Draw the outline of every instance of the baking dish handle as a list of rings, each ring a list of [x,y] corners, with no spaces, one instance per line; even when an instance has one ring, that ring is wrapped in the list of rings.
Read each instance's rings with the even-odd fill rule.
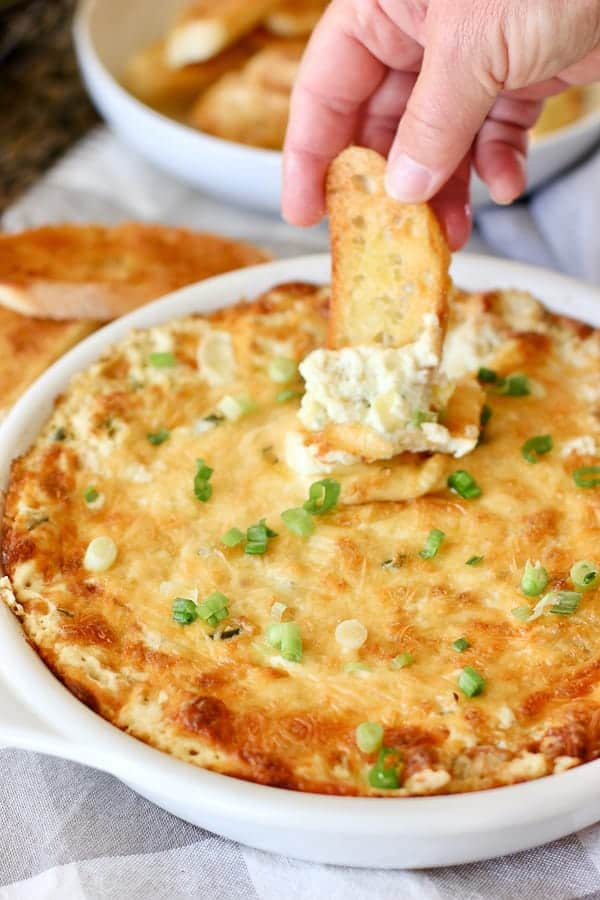
[[[14,694],[4,678],[0,674],[0,748],[7,748],[39,750],[44,751],[49,745],[56,745],[60,740],[59,736]],[[45,753],[54,751],[47,748]]]

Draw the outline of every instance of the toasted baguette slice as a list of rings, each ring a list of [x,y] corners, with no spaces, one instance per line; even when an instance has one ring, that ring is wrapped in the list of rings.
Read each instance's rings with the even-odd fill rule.
[[[330,223],[333,266],[331,311],[328,344],[332,348],[356,345],[380,344],[399,347],[415,341],[421,333],[425,314],[434,314],[439,321],[438,355],[441,351],[447,315],[448,272],[450,256],[446,241],[436,217],[428,205],[401,204],[388,196],[384,188],[385,159],[373,150],[351,147],[340,154],[330,166],[327,179],[327,201]]]
[[[278,0],[197,0],[184,9],[167,36],[166,52],[167,64],[174,68],[211,59],[252,30],[277,4]]]
[[[96,225],[71,225],[47,226],[18,234],[0,235],[0,303],[18,312],[42,318],[108,320],[124,314],[149,301],[187,284],[228,271],[268,260],[268,255],[251,245],[222,237],[158,225],[131,222],[110,228]]]
[[[295,38],[309,36],[328,4],[328,0],[285,0],[264,18],[264,25],[271,33],[279,37]]]
[[[93,322],[60,322],[29,318],[7,309],[0,307],[0,419],[34,380],[57,359],[74,345],[91,333],[98,325]]]
[[[132,57],[127,66],[123,79],[124,86],[141,101],[161,111],[173,114],[185,112],[198,96],[226,72],[240,68],[250,57],[255,49],[250,41],[241,42],[205,62],[189,65],[176,69],[168,67],[165,57],[165,40],[160,40],[142,49]]]
[[[304,42],[277,42],[254,55],[240,72],[228,73],[210,88],[197,102],[191,112],[189,121],[194,127],[224,139],[268,149],[281,149],[287,125],[291,92],[304,47]]]

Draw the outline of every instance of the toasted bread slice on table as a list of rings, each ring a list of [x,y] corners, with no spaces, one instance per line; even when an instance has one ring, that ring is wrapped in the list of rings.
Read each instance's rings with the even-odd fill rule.
[[[0,235],[0,304],[21,313],[43,318],[66,319],[110,320],[180,287],[227,271],[267,261],[270,256],[252,245],[206,233],[197,233],[178,228],[130,222],[114,227],[95,225],[71,225],[47,226],[16,234]]]
[[[473,377],[456,384],[439,371],[448,315],[449,269],[450,254],[441,228],[432,210],[425,204],[401,204],[389,197],[384,188],[385,160],[372,150],[354,147],[343,152],[330,166],[327,181],[327,196],[331,235],[333,272],[328,350],[316,350],[299,367],[307,385],[298,418],[309,431],[316,432],[315,440],[362,460],[388,459],[402,452],[445,452],[461,457],[477,444],[483,393]]]
[[[305,45],[303,41],[276,41],[253,56],[241,71],[226,74],[210,88],[200,98],[190,114],[190,123],[201,130],[224,139],[269,149],[282,149],[288,119],[290,96]]]
[[[0,306],[0,420],[31,383],[56,360],[74,345],[94,331],[98,324],[93,322],[61,322],[30,318]]]
[[[292,38],[309,36],[328,4],[328,0],[285,0],[266,16],[264,23],[265,27],[273,34],[280,37],[287,37]]]
[[[278,0],[197,0],[184,8],[167,36],[166,52],[168,65],[174,68],[211,59],[226,48],[232,45],[259,24],[264,17],[276,7]]]

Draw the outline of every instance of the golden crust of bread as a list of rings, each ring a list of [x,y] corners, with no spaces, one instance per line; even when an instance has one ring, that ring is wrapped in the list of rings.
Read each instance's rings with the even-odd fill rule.
[[[478,448],[461,463],[482,488],[481,498],[466,501],[446,488],[446,477],[458,465],[446,455],[393,460],[415,493],[400,502],[385,494],[386,466],[331,466],[328,475],[343,484],[337,509],[315,519],[314,535],[304,539],[286,530],[279,513],[302,504],[313,477],[298,475],[283,462],[285,437],[297,427],[298,400],[280,404],[266,370],[273,356],[303,357],[326,339],[327,292],[288,284],[246,305],[133,334],[72,383],[31,450],[13,464],[2,531],[3,597],[20,615],[26,634],[48,665],[78,698],[129,734],[192,763],[254,781],[306,791],[394,796],[474,790],[508,784],[560,770],[600,756],[600,627],[597,590],[586,592],[574,616],[545,614],[527,624],[510,613],[527,602],[519,587],[526,560],[540,560],[549,572],[549,589],[572,589],[568,573],[574,561],[597,557],[600,528],[600,489],[580,489],[571,477],[575,468],[600,462],[600,335],[589,328],[546,314],[529,296],[512,292],[465,296],[454,292],[448,336],[460,335],[455,369],[495,368],[502,376],[516,370],[528,374],[532,393],[518,398],[487,391],[492,415]],[[379,791],[367,782],[375,757],[356,748],[355,727],[362,721],[381,721],[386,745],[399,751],[403,760],[398,791]],[[229,598],[225,632],[203,622],[181,626],[170,618],[174,597],[203,598],[217,589]],[[299,625],[304,650],[302,663],[285,662],[264,638],[275,602],[286,604],[285,617]],[[222,545],[221,537],[231,526],[243,529],[264,517],[277,533],[261,558]],[[87,543],[101,534],[113,537],[119,551],[112,569],[94,575],[81,565]],[[259,408],[234,421],[210,419],[211,430],[195,425],[213,414],[224,395],[250,394]],[[346,619],[360,619],[369,633],[363,647],[345,654],[335,640],[336,626]],[[554,439],[554,449],[530,465],[520,452],[527,438],[548,432]],[[198,501],[192,487],[199,457],[214,469],[210,500]],[[463,666],[474,667],[486,681],[482,695],[468,698],[456,685]],[[424,559],[419,553],[434,527],[447,535],[435,559]],[[216,373],[208,365],[210,341],[228,348]],[[150,352],[173,353],[175,366],[157,369],[148,364]],[[83,494],[91,484],[102,502],[87,507]],[[412,665],[394,669],[394,658],[412,653]],[[163,427],[170,433],[160,446],[147,441]],[[461,636],[471,645],[460,654],[451,645]]]
[[[199,95],[226,72],[240,68],[255,51],[255,46],[250,40],[242,41],[205,62],[192,64],[176,69],[167,66],[165,55],[165,40],[159,40],[141,50],[132,57],[128,64],[123,77],[123,85],[141,101],[167,114],[179,116],[186,112]]]
[[[585,92],[583,87],[575,86],[546,100],[541,114],[532,130],[532,135],[534,139],[555,131],[573,123],[583,116],[585,107]]]
[[[264,23],[266,28],[273,34],[279,37],[293,38],[300,37],[308,37],[318,22],[328,4],[328,0],[285,0],[280,4],[265,17]]]
[[[167,36],[166,43],[166,56],[168,64],[174,68],[211,59],[256,27],[261,21],[277,4],[278,0],[196,0],[183,9]]]
[[[47,368],[69,349],[93,331],[97,325],[92,322],[60,322],[27,317],[0,306],[0,419],[31,383]]]
[[[0,234],[0,303],[17,312],[42,318],[65,319],[108,320],[124,314],[151,300],[187,284],[235,269],[267,261],[269,255],[249,244],[206,233],[196,233],[179,228],[130,222],[113,227],[94,225],[69,225],[47,226],[16,234]]]
[[[378,343],[399,347],[414,342],[423,329],[423,317],[428,314],[435,315],[440,325],[438,338],[440,351],[444,333],[447,307],[449,251],[435,214],[426,204],[417,205],[401,204],[389,197],[384,187],[385,161],[376,151],[352,146],[341,153],[330,165],[327,180],[327,201],[330,224],[332,252],[332,307],[328,343],[331,348]]]
[[[285,136],[289,111],[290,96],[305,44],[299,41],[276,41],[253,56],[241,71],[226,74],[201,96],[190,112],[190,124],[205,132],[225,139],[268,149],[281,149]]]

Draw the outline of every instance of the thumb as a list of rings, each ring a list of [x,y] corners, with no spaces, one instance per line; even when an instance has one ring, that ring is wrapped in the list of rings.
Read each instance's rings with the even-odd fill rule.
[[[466,48],[459,50],[445,38],[431,43],[425,50],[421,71],[414,87],[399,125],[389,156],[386,184],[389,195],[403,202],[423,202],[434,196],[454,173],[470,149],[474,139],[492,106],[500,89],[494,84],[485,85],[475,72],[474,58]]]

